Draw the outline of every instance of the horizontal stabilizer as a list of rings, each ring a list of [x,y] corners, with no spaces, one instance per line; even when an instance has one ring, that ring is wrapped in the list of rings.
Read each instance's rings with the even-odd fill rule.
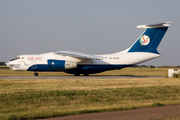
[[[165,23],[154,24],[144,25],[140,25],[136,27],[139,28],[145,28],[143,29],[150,28],[156,28],[167,27],[172,26],[169,24],[173,22],[163,22]]]

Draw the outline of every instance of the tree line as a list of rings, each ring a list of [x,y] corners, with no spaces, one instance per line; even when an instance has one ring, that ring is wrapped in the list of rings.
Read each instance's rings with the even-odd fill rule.
[[[0,66],[6,66],[5,62],[0,62]]]

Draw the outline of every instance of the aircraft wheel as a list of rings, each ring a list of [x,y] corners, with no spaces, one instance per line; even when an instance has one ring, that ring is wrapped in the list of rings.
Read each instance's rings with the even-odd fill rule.
[[[89,72],[87,70],[84,72],[84,76],[89,76]]]
[[[38,76],[38,73],[34,73],[34,76]]]
[[[77,72],[73,75],[76,76],[80,76],[80,73]]]
[[[84,73],[84,76],[89,76],[89,74],[88,73]]]

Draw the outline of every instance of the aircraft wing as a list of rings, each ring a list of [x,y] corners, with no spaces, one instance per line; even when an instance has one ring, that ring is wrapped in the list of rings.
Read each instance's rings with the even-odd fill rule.
[[[101,59],[104,57],[92,55],[78,52],[70,51],[59,51],[54,53],[60,55],[65,56],[69,56],[79,59]]]

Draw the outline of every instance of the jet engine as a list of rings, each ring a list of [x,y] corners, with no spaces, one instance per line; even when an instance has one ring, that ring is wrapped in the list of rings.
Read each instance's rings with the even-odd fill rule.
[[[61,60],[51,60],[53,59],[47,61],[48,64],[47,64],[49,68],[59,69],[63,70],[68,69],[72,69],[77,67],[77,63],[76,62]]]

